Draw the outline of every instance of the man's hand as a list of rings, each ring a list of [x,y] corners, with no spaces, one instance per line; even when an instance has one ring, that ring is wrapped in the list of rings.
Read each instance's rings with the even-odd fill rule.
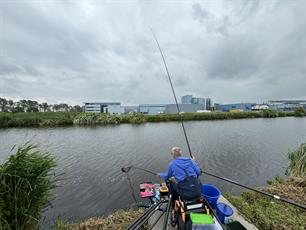
[[[195,161],[196,161],[196,158],[194,154],[191,154],[191,159]]]
[[[173,176],[168,179],[171,183],[177,183],[176,178],[175,180],[175,176],[174,178]]]

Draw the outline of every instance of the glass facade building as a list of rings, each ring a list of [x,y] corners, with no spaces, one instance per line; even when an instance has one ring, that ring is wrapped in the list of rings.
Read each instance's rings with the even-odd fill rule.
[[[201,109],[206,110],[210,110],[212,109],[212,105],[211,100],[210,98],[200,98],[194,97],[191,95],[185,95],[183,96],[182,96],[181,100],[182,104],[194,104],[201,105],[204,107]]]

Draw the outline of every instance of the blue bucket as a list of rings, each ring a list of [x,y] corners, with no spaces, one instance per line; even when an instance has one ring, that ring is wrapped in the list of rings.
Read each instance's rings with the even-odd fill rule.
[[[222,223],[225,224],[225,217],[229,217],[230,216],[234,214],[232,213],[234,213],[232,208],[228,205],[224,203],[218,203],[217,206],[217,214]]]
[[[202,187],[202,191],[201,193],[210,204],[213,209],[215,209],[217,205],[217,201],[221,194],[220,190],[212,185],[210,184],[203,184]]]

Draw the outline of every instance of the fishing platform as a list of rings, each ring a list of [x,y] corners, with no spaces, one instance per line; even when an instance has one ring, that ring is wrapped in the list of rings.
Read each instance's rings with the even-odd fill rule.
[[[200,198],[189,200],[184,200],[179,197],[173,197],[169,192],[169,183],[155,184],[151,182],[144,182],[139,185],[139,194],[140,198],[148,201],[149,203],[139,205],[148,209],[126,229],[128,230],[139,229],[143,226],[150,230],[170,230],[174,229],[185,230],[220,230],[224,229],[233,230],[245,230],[243,229],[258,230],[255,226],[244,219],[228,200],[223,197],[218,189],[212,185],[208,184],[202,185],[202,194]]]
[[[230,220],[233,222],[237,221],[241,223],[242,226],[249,230],[258,230],[258,228],[254,225],[245,219],[239,212],[225,197],[221,195],[218,201],[219,201],[228,205],[231,206],[234,212],[232,216],[231,216],[229,220]],[[163,228],[163,222],[161,218],[152,229],[153,230],[159,230]],[[149,219],[148,224],[149,226],[153,224],[158,218],[158,213],[156,213]],[[176,230],[177,228],[178,227],[173,227],[169,221],[168,226],[168,230]]]

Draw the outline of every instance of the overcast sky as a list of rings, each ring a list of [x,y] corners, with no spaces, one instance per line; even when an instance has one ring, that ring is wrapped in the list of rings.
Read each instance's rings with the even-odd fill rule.
[[[118,101],[125,105],[144,103],[173,103],[174,101],[159,52],[148,26],[153,27],[164,53],[177,95],[192,94],[199,97],[210,97],[215,102],[225,103],[234,102],[261,102],[268,99],[306,99],[306,4],[304,0],[260,1],[253,0],[215,1],[111,1],[11,1],[0,0],[0,96],[16,100],[23,99],[39,100],[38,102],[80,104],[85,101]]]

